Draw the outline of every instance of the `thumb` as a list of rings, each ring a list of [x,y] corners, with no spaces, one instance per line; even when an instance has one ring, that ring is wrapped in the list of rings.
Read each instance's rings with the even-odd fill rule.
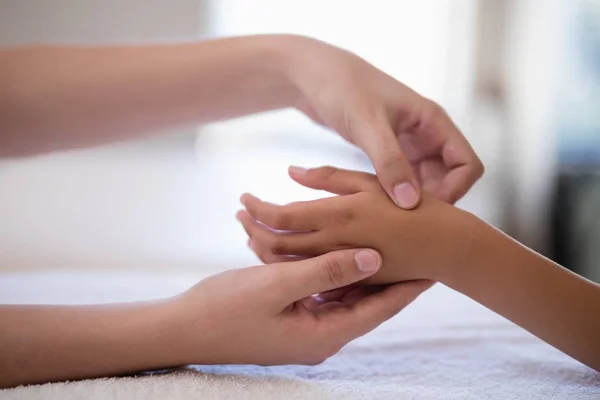
[[[367,135],[358,143],[368,156],[373,164],[378,178],[383,188],[394,202],[400,207],[404,209],[411,209],[417,206],[420,200],[420,187],[418,182],[414,175],[411,165],[401,148],[395,134],[389,126],[381,125],[376,130],[371,129],[372,134]]]
[[[314,294],[328,291],[349,285],[375,274],[381,268],[382,258],[377,251],[369,249],[349,249],[331,252],[314,258],[287,263],[283,266],[270,265],[274,268],[281,268],[281,281],[283,291],[286,295],[285,306]]]

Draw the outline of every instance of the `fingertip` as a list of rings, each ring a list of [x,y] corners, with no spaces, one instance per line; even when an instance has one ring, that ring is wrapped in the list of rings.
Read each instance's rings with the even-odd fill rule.
[[[401,208],[407,210],[413,209],[417,207],[421,199],[420,190],[418,183],[414,182],[403,182],[393,187],[392,192],[393,198],[392,200]]]
[[[249,202],[252,201],[259,201],[261,200],[257,197],[249,193],[244,193],[240,198],[240,200],[241,204],[245,206],[247,208]]]
[[[290,177],[295,178],[303,178],[306,174],[308,170],[306,168],[297,166],[290,166],[288,169],[288,173]]]
[[[358,268],[360,272],[366,274],[371,275],[377,272],[381,267],[382,263],[382,259],[381,255],[377,251],[369,249],[363,249],[355,253],[354,258],[356,262]]]
[[[238,210],[235,215],[236,219],[240,222],[242,222],[244,217],[245,217],[246,212],[242,210]]]
[[[246,210],[239,210],[236,214],[236,220],[237,218],[239,222],[244,223],[250,221],[254,221],[254,219],[250,213]]]

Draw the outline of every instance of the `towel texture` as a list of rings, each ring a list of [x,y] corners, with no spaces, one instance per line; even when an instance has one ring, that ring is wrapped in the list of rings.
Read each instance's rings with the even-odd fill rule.
[[[161,399],[380,399],[564,399],[600,399],[600,375],[556,350],[499,316],[458,293],[438,284],[400,314],[373,332],[347,346],[339,354],[316,367],[294,366],[275,367],[239,366],[194,366],[145,374],[133,377],[99,379],[32,386],[0,391],[0,399]],[[0,302],[27,303],[41,302],[62,303],[121,301],[160,297],[176,293],[195,283],[201,277],[184,273],[108,273],[53,273],[0,275]]]

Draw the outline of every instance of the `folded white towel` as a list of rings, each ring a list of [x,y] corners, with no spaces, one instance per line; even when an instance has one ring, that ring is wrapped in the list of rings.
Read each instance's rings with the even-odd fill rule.
[[[299,399],[523,399],[600,399],[600,375],[549,346],[518,327],[460,294],[438,284],[396,317],[373,332],[347,346],[337,355],[323,364],[315,367],[291,366],[265,368],[254,366],[197,366],[136,377],[101,379],[33,386],[0,391],[0,399],[135,399]],[[66,303],[135,300],[175,293],[195,282],[199,276],[154,274],[146,272],[139,275],[112,273],[89,274],[0,275],[0,302],[35,302]]]

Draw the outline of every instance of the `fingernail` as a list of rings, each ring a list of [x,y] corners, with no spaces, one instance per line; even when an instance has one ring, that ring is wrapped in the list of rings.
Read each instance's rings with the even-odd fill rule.
[[[306,168],[294,166],[290,166],[289,169],[289,174],[295,176],[299,177],[303,177],[306,174],[307,170]]]
[[[418,196],[416,191],[413,186],[409,183],[405,182],[397,185],[393,190],[393,194],[397,204],[403,208],[412,208],[416,204],[418,200]]]
[[[358,269],[364,273],[372,273],[376,271],[380,268],[381,264],[381,259],[379,255],[373,251],[369,250],[362,250],[357,252],[354,257],[356,261]]]

